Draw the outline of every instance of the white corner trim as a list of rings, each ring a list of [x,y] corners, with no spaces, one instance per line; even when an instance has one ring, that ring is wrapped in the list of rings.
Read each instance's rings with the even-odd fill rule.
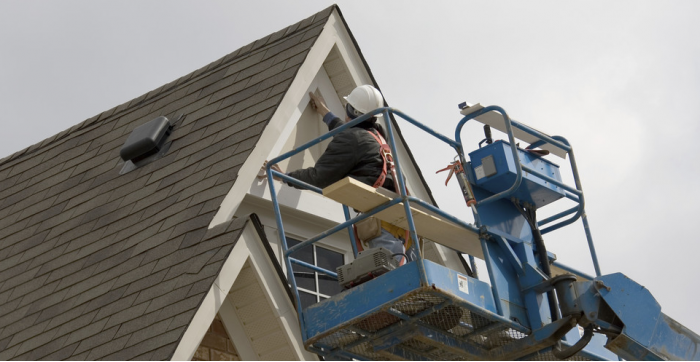
[[[193,357],[202,340],[213,320],[227,296],[233,284],[250,254],[247,243],[241,241],[247,231],[249,234],[254,227],[250,222],[246,227],[224,264],[220,272],[196,313],[192,321],[188,326],[171,360],[180,361],[185,360],[190,361]]]
[[[281,138],[284,133],[290,133],[296,123],[289,120],[298,120],[304,108],[299,109],[300,105],[306,106],[309,100],[307,92],[327,56],[336,42],[337,37],[334,25],[337,15],[335,10],[315,42],[293,81],[251,153],[238,172],[238,178],[225,198],[209,226],[210,228],[231,219],[246,193],[273,147]]]

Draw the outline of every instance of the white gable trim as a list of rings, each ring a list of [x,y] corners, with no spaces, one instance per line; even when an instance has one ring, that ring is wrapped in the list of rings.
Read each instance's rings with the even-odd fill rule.
[[[274,316],[276,323],[275,330],[281,332],[290,353],[283,358],[290,360],[317,360],[317,356],[305,350],[299,333],[300,329],[295,308],[286,293],[286,289],[263,246],[260,238],[252,223],[248,223],[206,296],[188,327],[171,360],[191,360],[217,313],[220,313],[222,321],[242,360],[258,360],[261,352],[254,348],[249,337],[245,334],[243,326],[236,313],[229,295],[243,268],[247,265],[254,270],[257,281],[263,290],[266,299],[257,302],[267,304],[270,314]]]
[[[308,91],[313,90],[326,82],[327,74],[319,78],[324,62],[335,45],[347,66],[349,73],[355,84],[371,84],[372,80],[351,39],[339,14],[334,10],[310,51],[277,109],[248,158],[239,171],[237,180],[225,198],[209,226],[212,227],[229,220],[234,216],[243,199],[248,191],[263,163],[272,154],[277,154],[300,118],[309,101]],[[400,142],[396,142],[405,175],[408,177],[409,190],[412,194],[424,200],[429,200],[429,195],[408,156],[407,147]]]
[[[259,140],[246,161],[239,170],[237,179],[222,203],[217,213],[210,224],[210,228],[231,219],[244,197],[274,145],[281,140],[287,140],[281,136],[290,133],[300,116],[309,100],[307,91],[331,49],[336,42],[337,36],[333,23],[340,21],[336,10],[334,10],[323,30],[310,50],[308,55],[261,136]]]

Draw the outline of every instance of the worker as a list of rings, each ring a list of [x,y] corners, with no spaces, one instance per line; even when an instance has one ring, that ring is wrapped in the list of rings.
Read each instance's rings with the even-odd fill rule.
[[[395,192],[395,183],[380,152],[380,140],[386,139],[385,131],[377,121],[380,114],[364,121],[335,135],[325,151],[317,161],[313,167],[288,172],[287,175],[317,187],[324,188],[348,176],[374,187],[383,187]],[[345,123],[331,112],[326,106],[322,98],[310,92],[310,105],[323,119],[330,131],[368,112],[384,106],[384,100],[380,92],[371,85],[363,85],[355,88],[345,99],[347,101]],[[398,261],[402,262],[402,256],[407,258],[404,246],[405,230],[371,217],[356,224],[357,231],[363,244],[369,248],[383,247],[395,254]],[[275,164],[272,169],[282,172]],[[299,188],[295,185],[288,185]]]

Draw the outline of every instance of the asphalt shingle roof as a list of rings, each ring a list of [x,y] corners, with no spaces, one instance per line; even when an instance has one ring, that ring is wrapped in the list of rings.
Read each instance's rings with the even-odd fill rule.
[[[169,359],[248,219],[243,217],[210,230],[206,230],[219,205],[236,180],[239,168],[244,163],[334,8],[330,7],[308,18],[254,42],[206,66],[157,89],[100,114],[0,161],[0,360],[127,359]],[[169,138],[172,144],[165,157],[120,176],[123,163],[118,150],[134,128],[162,114],[173,121],[180,114],[184,115]]]

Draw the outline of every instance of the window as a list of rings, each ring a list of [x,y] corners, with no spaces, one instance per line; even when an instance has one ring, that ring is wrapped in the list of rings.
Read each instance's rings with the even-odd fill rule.
[[[295,279],[299,292],[302,308],[305,308],[331,296],[340,293],[342,289],[336,280],[327,275],[318,273],[308,268],[296,264],[292,264]],[[321,268],[335,272],[336,268],[345,264],[343,253],[336,252],[314,244],[303,248],[299,251],[294,253],[292,257],[317,266]],[[292,247],[302,242],[287,236],[288,247]]]

